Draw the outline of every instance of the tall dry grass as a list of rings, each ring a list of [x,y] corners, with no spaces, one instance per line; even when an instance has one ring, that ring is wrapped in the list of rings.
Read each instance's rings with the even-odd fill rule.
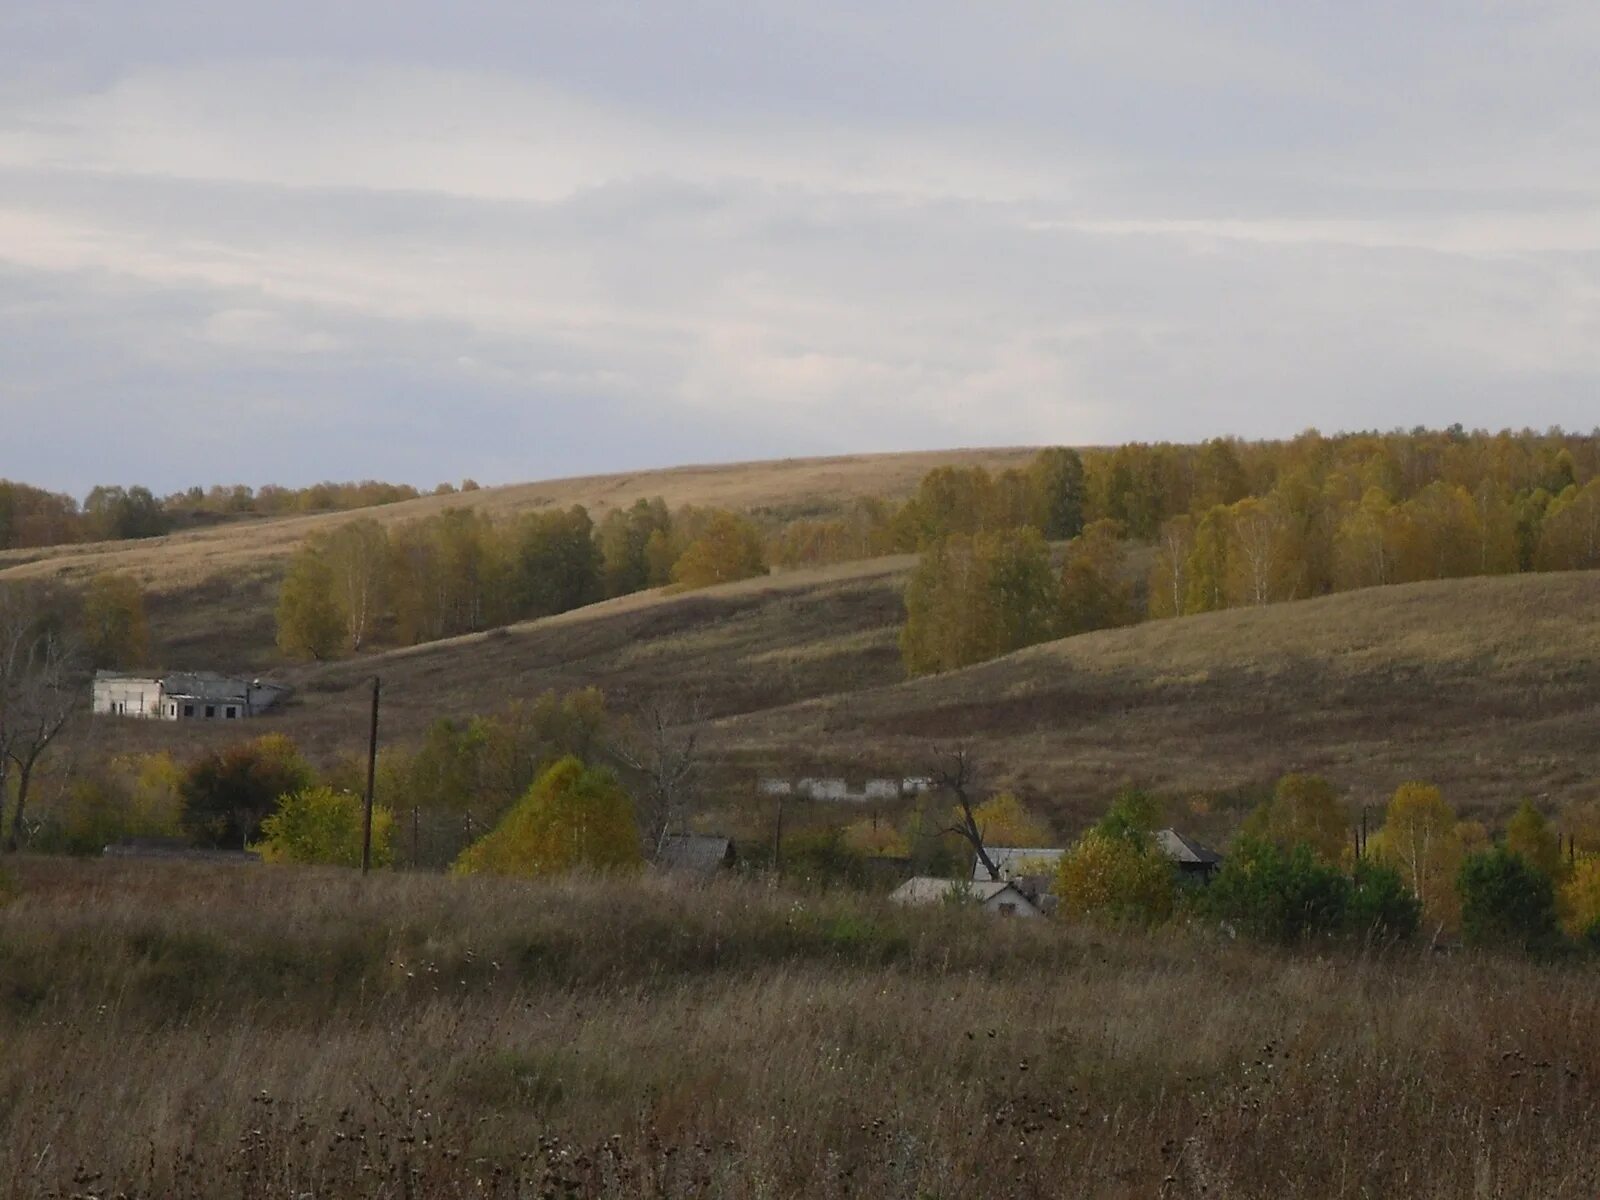
[[[20,897],[0,911],[0,1196],[348,1197],[409,1196],[1593,1196],[1599,1183],[1592,1139],[1600,1099],[1597,975],[1490,959],[1283,957],[1185,932],[1150,940],[946,910],[897,911],[864,899],[807,897],[738,884],[687,890],[652,881],[522,884],[275,869],[31,861],[17,867]]]

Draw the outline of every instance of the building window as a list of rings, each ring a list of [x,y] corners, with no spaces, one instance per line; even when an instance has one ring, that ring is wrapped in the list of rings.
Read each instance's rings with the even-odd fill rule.
[[[205,708],[205,719],[214,719],[216,715],[215,705],[207,705]]]
[[[237,715],[237,709],[233,706],[228,706],[225,711],[225,717],[228,719],[235,719]]]
[[[1017,905],[1014,903],[1001,903],[999,906],[999,913],[1004,916],[1014,916],[1017,911]]]
[[[175,717],[178,715],[178,707],[175,703],[170,706],[170,716]]]
[[[192,704],[185,704],[183,707],[183,716],[186,718],[192,718],[195,714],[195,706]]]

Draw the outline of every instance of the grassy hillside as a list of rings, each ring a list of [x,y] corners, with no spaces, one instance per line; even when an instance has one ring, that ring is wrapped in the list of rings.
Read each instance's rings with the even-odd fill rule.
[[[1439,782],[1458,806],[1499,813],[1527,795],[1559,801],[1600,791],[1600,575],[1584,573],[1459,580],[1346,593],[1315,600],[1164,621],[1071,638],[953,674],[906,682],[896,644],[906,557],[800,572],[684,595],[645,594],[502,630],[289,673],[299,692],[286,711],[260,727],[285,730],[320,755],[361,745],[368,683],[375,672],[385,679],[384,736],[412,738],[437,716],[479,713],[548,688],[602,687],[619,707],[666,691],[701,695],[721,787],[738,801],[761,771],[885,774],[921,769],[943,748],[968,741],[982,753],[992,782],[1019,785],[1071,832],[1126,783],[1211,796],[1210,807],[1244,804],[1288,769],[1325,772],[1361,803],[1380,803],[1399,783],[1415,777]],[[191,746],[238,736],[238,730],[100,722],[90,732],[105,745]],[[1199,829],[1231,827],[1233,815],[1199,810],[1184,818]]]
[[[137,577],[147,589],[156,649],[165,668],[263,669],[274,663],[272,603],[286,560],[309,533],[366,515],[390,525],[438,513],[445,508],[471,506],[501,519],[549,507],[586,506],[597,520],[609,510],[659,495],[673,508],[685,505],[728,507],[786,518],[834,512],[855,499],[870,496],[905,497],[933,467],[952,463],[1000,469],[1025,464],[1033,450],[993,449],[869,455],[700,466],[544,481],[418,499],[364,510],[237,522],[151,539],[0,552],[0,579],[50,577],[78,584],[99,572],[120,571]]]
[[[1161,621],[1062,640],[956,673],[745,716],[720,725],[716,737],[731,755],[798,755],[808,746],[826,747],[831,757],[858,762],[924,760],[940,747],[970,741],[992,765],[995,775],[1051,797],[1060,813],[1085,818],[1118,786],[1130,782],[1176,793],[1262,786],[1290,769],[1324,773],[1348,789],[1357,802],[1378,803],[1409,778],[1437,781],[1459,805],[1501,811],[1525,796],[1563,800],[1600,791],[1600,573],[1462,579],[1354,592],[1313,600]]]
[[[677,888],[657,879],[521,882],[284,868],[29,860],[14,865],[19,896],[0,910],[0,1196],[325,1197],[971,1197],[1593,1197],[1599,1184],[1592,1136],[1600,1111],[1600,996],[1592,969],[1409,953],[1291,957],[1185,930],[1128,937],[1057,921],[997,921],[973,910],[902,910],[855,895],[816,896],[756,883]]]

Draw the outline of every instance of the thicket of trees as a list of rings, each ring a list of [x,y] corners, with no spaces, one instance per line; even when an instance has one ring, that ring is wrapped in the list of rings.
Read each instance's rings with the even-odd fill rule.
[[[1102,451],[1046,450],[1027,470],[992,476],[979,467],[932,472],[906,506],[877,509],[877,526],[852,528],[850,544],[922,552],[922,563],[907,593],[906,664],[915,673],[961,666],[1037,641],[1135,621],[1295,599],[1359,587],[1486,574],[1600,568],[1600,443],[1595,436],[1453,430],[1323,437],[1313,431],[1287,442],[1251,443],[1217,439],[1196,446],[1130,445]],[[1045,553],[1029,531],[1053,540],[1067,538],[1054,596],[1039,586]],[[783,553],[830,544],[824,524],[786,533]],[[1148,546],[1149,569],[1132,573],[1126,548]]]
[[[359,651],[376,638],[415,644],[562,612],[608,597],[668,584],[691,588],[762,574],[767,570],[760,534],[748,518],[727,511],[685,508],[671,514],[660,499],[609,512],[597,527],[584,507],[536,512],[499,524],[476,509],[456,508],[390,528],[364,517],[311,536],[290,563],[278,600],[278,647],[292,657],[326,658],[342,651]]]

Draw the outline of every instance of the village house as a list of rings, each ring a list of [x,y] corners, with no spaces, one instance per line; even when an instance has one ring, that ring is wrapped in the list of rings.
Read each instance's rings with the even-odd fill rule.
[[[174,673],[157,677],[98,671],[92,685],[92,711],[96,714],[176,721],[191,720],[234,720],[258,716],[278,703],[288,693],[288,688],[260,680],[225,676],[215,673]]]
[[[905,905],[926,905],[969,901],[988,911],[1002,916],[1035,917],[1043,915],[1041,909],[1013,883],[1006,881],[984,880],[970,881],[921,876],[909,880],[890,894],[889,899],[895,903]]]
[[[1181,880],[1187,883],[1206,883],[1223,862],[1223,855],[1170,828],[1155,833],[1156,847],[1176,866]]]

